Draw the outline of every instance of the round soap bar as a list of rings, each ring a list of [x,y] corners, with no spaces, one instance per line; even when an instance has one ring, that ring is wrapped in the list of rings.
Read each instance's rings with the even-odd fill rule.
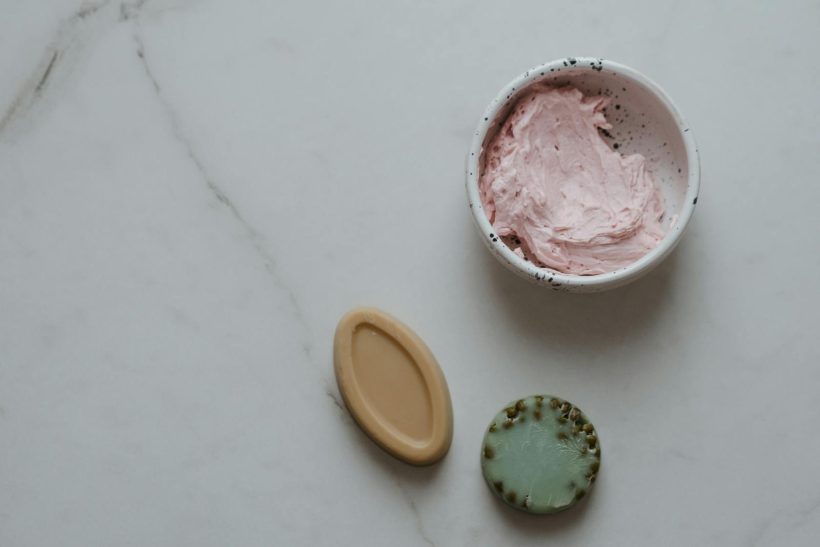
[[[348,409],[363,431],[388,453],[410,464],[425,465],[435,463],[447,453],[452,439],[452,407],[445,378],[431,351],[415,333],[396,319],[375,308],[359,308],[349,312],[339,321],[334,340],[334,366],[338,386]]]
[[[601,452],[597,432],[582,411],[565,400],[547,395],[535,395],[511,403],[495,416],[484,437],[481,456],[483,476],[493,493],[507,504],[523,511],[542,514],[558,512],[572,507],[588,493],[595,481],[600,466]]]

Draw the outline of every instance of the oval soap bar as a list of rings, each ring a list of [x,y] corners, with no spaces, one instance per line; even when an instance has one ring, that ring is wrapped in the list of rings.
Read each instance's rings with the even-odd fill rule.
[[[484,438],[481,455],[482,471],[486,481],[493,493],[508,505],[530,513],[554,513],[572,507],[588,493],[594,483],[600,468],[601,450],[597,432],[583,412],[566,400],[547,395],[535,395],[511,403],[497,414],[490,424]]]
[[[378,309],[370,308],[358,308],[349,312],[339,321],[334,340],[334,367],[338,386],[348,409],[363,431],[382,448],[395,457],[413,465],[429,465],[441,459],[448,451],[452,438],[452,407],[445,378],[431,351],[415,333],[396,319]]]

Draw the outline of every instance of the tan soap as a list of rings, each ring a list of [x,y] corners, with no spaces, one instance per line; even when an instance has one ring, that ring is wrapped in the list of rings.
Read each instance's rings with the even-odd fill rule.
[[[375,308],[357,308],[347,313],[339,322],[334,339],[334,368],[339,389],[349,411],[363,431],[375,442],[394,457],[414,465],[429,465],[441,459],[448,451],[452,438],[452,408],[448,388],[443,373],[429,348],[413,331],[393,317]]]

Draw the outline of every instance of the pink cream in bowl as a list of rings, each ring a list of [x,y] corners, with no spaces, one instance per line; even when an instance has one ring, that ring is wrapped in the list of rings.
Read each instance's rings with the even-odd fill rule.
[[[519,257],[558,272],[586,276],[607,273],[630,265],[653,249],[666,236],[662,221],[665,211],[664,200],[642,154],[622,155],[603,139],[601,132],[612,128],[603,114],[611,99],[601,96],[586,96],[576,88],[535,85],[519,98],[501,128],[485,148],[485,165],[479,180],[480,198],[486,214],[493,227]]]

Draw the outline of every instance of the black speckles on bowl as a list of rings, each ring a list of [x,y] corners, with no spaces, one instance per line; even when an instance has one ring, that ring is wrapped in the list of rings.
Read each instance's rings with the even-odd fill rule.
[[[567,275],[543,268],[529,257],[516,255],[501,238],[484,238],[485,242],[497,258],[513,272],[530,281],[559,290],[578,292],[595,292],[620,286],[641,277],[662,261],[678,242],[693,212],[700,183],[700,169],[697,148],[690,129],[666,94],[653,82],[635,70],[613,62],[591,57],[566,57],[525,72],[503,89],[482,115],[478,133],[472,141],[466,174],[468,199],[476,223],[482,233],[487,234],[494,231],[481,207],[478,187],[485,146],[500,128],[517,99],[531,85],[544,81],[555,86],[572,85],[588,95],[602,94],[613,98],[614,102],[607,113],[607,120],[614,126],[603,135],[623,155],[639,153],[645,157],[650,170],[661,190],[666,206],[665,221],[666,237],[656,248],[630,266],[605,274],[586,276]]]

